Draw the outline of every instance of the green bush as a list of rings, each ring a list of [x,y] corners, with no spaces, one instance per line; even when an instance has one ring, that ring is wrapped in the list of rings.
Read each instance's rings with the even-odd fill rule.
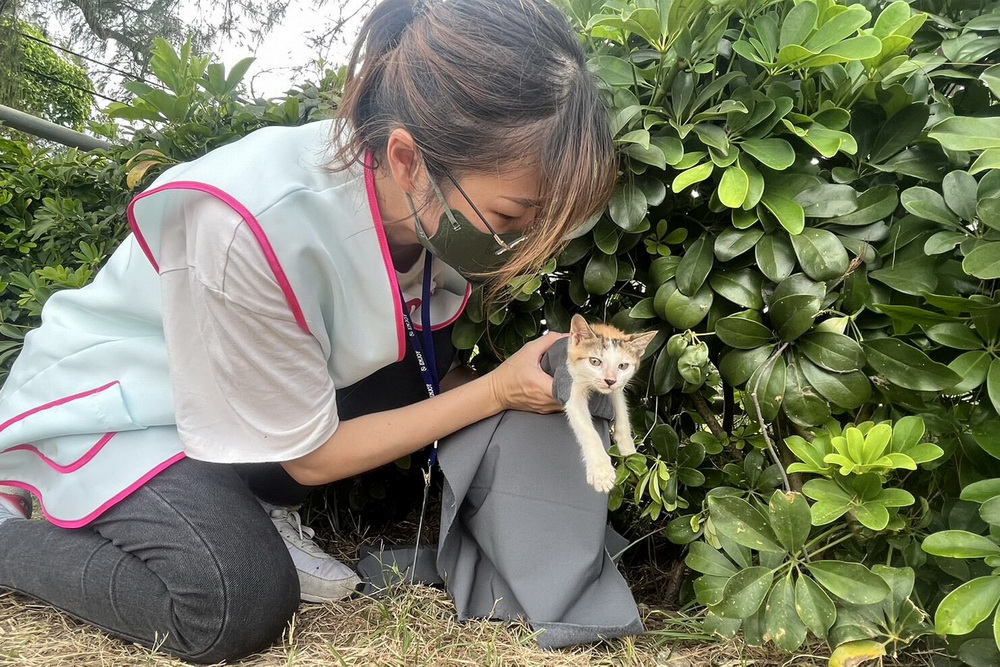
[[[622,157],[621,185],[604,213],[539,275],[516,281],[512,303],[487,309],[476,294],[453,340],[484,369],[545,329],[567,330],[570,313],[578,311],[630,330],[658,328],[631,396],[640,453],[619,458],[618,483],[609,500],[615,521],[633,533],[664,532],[697,576],[681,590],[681,602],[697,604],[710,631],[794,651],[811,636],[827,640],[839,662],[875,657],[938,634],[967,665],[998,665],[1000,532],[1000,305],[995,294],[1000,265],[1000,3],[994,1],[672,0],[560,0],[579,30],[606,101]],[[2,144],[3,318],[5,336],[13,325],[30,325],[49,290],[86,281],[123,230],[121,211],[131,192],[164,165],[194,157],[266,124],[307,122],[323,103],[312,85],[276,103],[242,102],[237,95],[242,74],[161,45],[153,63],[165,91],[133,83],[134,102],[111,109],[118,118],[142,123],[122,146],[101,155],[38,153],[14,143]],[[369,477],[329,497],[356,508],[377,501],[391,481]],[[34,185],[31,174],[52,173]]]
[[[42,147],[0,137],[0,380],[4,379],[27,329],[37,325],[39,313],[46,299],[57,289],[83,286],[129,232],[125,212],[128,201],[164,167],[199,156],[265,125],[299,125],[325,109],[326,102],[315,84],[306,85],[276,102],[261,100],[248,102],[241,99],[242,79],[251,60],[243,60],[227,74],[222,66],[192,52],[189,44],[177,52],[163,40],[158,42],[149,66],[162,87],[136,82],[125,84],[136,96],[130,105],[114,103],[108,109],[109,118],[134,123],[122,131],[109,121],[105,127],[111,135],[126,135],[110,149],[88,153],[56,147]],[[333,72],[327,84],[338,80]]]
[[[565,332],[570,311],[580,311],[630,330],[658,328],[633,391],[634,429],[644,441],[639,454],[620,459],[618,485],[609,503],[636,533],[662,529],[674,543],[688,545],[687,565],[699,575],[682,600],[703,604],[709,629],[794,651],[810,636],[826,639],[842,655],[880,655],[931,633],[965,635],[1000,604],[1000,586],[989,569],[1000,565],[987,497],[979,517],[960,492],[974,482],[1000,476],[1000,308],[995,291],[1000,273],[1000,83],[1000,2],[836,2],[832,0],[607,0],[562,0],[587,46],[590,67],[600,79],[623,160],[620,186],[605,213],[538,278],[521,284],[515,301],[506,309],[471,308],[454,337],[458,346],[501,358],[547,327]],[[1000,619],[995,640],[953,638],[952,647],[972,664],[1000,664]],[[932,627],[925,619],[951,590]],[[986,557],[979,565],[936,556]],[[978,550],[962,551],[967,535],[974,532]]]

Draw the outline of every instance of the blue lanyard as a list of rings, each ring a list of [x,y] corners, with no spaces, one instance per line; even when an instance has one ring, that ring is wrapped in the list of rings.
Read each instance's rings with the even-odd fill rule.
[[[439,380],[436,367],[437,363],[430,312],[432,261],[433,257],[429,252],[425,253],[421,308],[422,326],[422,335],[418,336],[416,332],[406,306],[405,299],[401,293],[402,313],[408,339],[413,349],[429,397],[433,397],[440,393]],[[432,468],[437,463],[437,442],[435,441],[428,462],[428,469]]]

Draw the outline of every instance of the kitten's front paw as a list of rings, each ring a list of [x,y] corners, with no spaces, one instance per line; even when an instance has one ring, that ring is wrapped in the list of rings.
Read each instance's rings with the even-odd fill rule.
[[[624,435],[625,434],[619,435],[616,431],[614,441],[620,455],[626,456],[631,455],[636,453],[636,449],[635,444],[631,437]]]
[[[587,465],[586,470],[586,474],[587,482],[599,492],[604,493],[608,492],[615,486],[616,472],[614,467],[609,460],[599,464]]]

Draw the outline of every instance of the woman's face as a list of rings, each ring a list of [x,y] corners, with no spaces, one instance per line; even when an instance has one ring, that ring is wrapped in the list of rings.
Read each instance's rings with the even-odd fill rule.
[[[526,167],[493,173],[469,174],[456,178],[465,195],[447,179],[438,183],[449,207],[462,213],[477,229],[485,234],[492,233],[476,212],[476,208],[494,232],[502,235],[525,231],[534,221],[538,212],[539,178],[535,169]],[[436,232],[444,211],[425,174],[424,193],[419,214],[429,236]]]

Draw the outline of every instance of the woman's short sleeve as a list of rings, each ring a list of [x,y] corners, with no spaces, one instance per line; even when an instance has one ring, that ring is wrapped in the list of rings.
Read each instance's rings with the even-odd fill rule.
[[[162,239],[160,267],[164,328],[171,373],[178,430],[186,452],[192,458],[216,462],[254,462],[290,460],[305,455],[324,443],[338,427],[334,385],[318,340],[299,327],[252,231],[235,211],[212,196],[199,196],[183,212],[185,223],[173,237]]]

